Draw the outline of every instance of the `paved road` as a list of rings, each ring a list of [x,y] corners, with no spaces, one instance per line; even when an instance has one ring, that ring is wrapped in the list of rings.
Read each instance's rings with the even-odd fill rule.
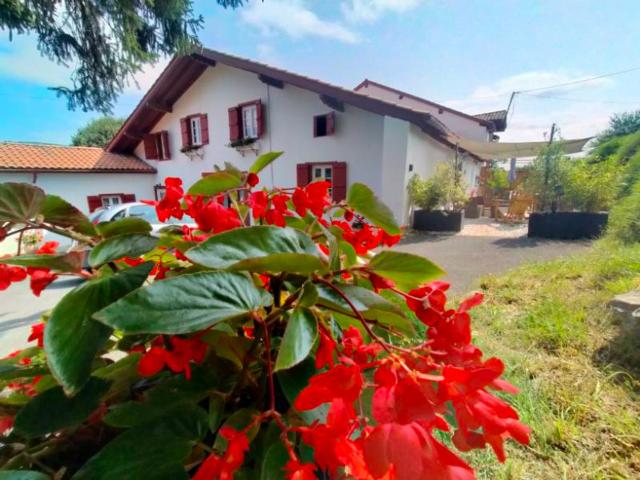
[[[411,235],[395,248],[399,250],[426,256],[444,268],[448,273],[446,279],[452,283],[452,293],[464,293],[474,287],[474,282],[481,276],[491,273],[499,274],[526,262],[546,260],[579,252],[589,246],[590,242],[567,242],[530,239],[525,236],[526,230],[522,227],[508,227],[483,221],[468,221],[461,233],[454,235]],[[0,292],[0,357],[25,346],[30,325],[37,322],[42,313],[53,306],[64,294],[78,284],[78,280],[58,280],[44,291],[40,298],[34,297],[29,290],[27,282],[12,285],[9,289]]]

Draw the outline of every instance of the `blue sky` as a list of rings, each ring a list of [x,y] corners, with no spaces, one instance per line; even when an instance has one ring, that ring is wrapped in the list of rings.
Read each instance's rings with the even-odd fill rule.
[[[532,1],[500,0],[326,0],[251,0],[242,8],[224,11],[211,0],[195,0],[195,9],[205,17],[205,27],[200,35],[203,45],[263,61],[350,88],[366,77],[470,113],[506,108],[511,91],[542,87],[640,66],[640,6],[636,0],[595,1],[579,0]],[[34,141],[67,144],[75,130],[100,114],[67,111],[65,100],[48,91],[46,86],[67,84],[70,71],[39,56],[33,38],[15,35],[11,42],[8,33],[0,31],[0,140]],[[564,138],[591,135],[604,128],[611,113],[640,109],[640,69],[636,71],[563,88],[518,95],[503,140],[542,140],[553,121],[558,123]],[[114,114],[126,117],[166,63],[162,62],[136,76],[140,89],[133,84],[120,96]]]

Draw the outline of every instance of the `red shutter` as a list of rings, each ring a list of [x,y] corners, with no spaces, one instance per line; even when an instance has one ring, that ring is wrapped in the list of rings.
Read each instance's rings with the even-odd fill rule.
[[[136,201],[136,197],[135,194],[120,194],[121,198],[123,203],[135,202]]]
[[[257,133],[259,139],[264,133],[265,128],[264,115],[264,109],[261,100],[257,100],[255,103],[256,107],[257,125]]]
[[[160,140],[161,142],[163,155],[161,159],[163,160],[167,160],[171,159],[171,155],[169,141],[168,133],[167,131],[163,131],[161,132],[160,133]]]
[[[101,207],[102,207],[102,202],[100,196],[96,195],[94,196],[87,196],[88,207],[90,213]]]
[[[182,142],[182,147],[187,147],[191,145],[191,139],[189,123],[189,118],[185,117],[180,119],[181,132]]]
[[[306,186],[310,181],[310,164],[305,163],[303,164],[297,164],[296,169],[297,167],[297,186],[300,187]]]
[[[158,160],[158,151],[156,145],[156,138],[155,134],[146,134],[143,139],[145,158],[148,160]]]
[[[231,143],[232,142],[240,140],[241,136],[240,119],[240,108],[236,106],[228,109],[229,133]]]
[[[332,186],[333,200],[335,201],[340,201],[346,199],[347,185],[347,166],[346,162],[332,162],[333,178]]]
[[[326,115],[326,134],[329,135],[333,135],[335,132],[335,112],[332,112]]]
[[[318,135],[318,116],[314,116],[313,119],[313,136],[315,139]]]
[[[208,118],[206,114],[200,114],[201,139],[201,144],[204,145],[209,143],[209,135]]]

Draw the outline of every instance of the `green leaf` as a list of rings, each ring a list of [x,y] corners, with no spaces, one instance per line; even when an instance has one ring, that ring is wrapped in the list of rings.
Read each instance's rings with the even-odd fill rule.
[[[70,228],[79,233],[90,236],[95,235],[96,231],[90,220],[77,208],[59,196],[53,195],[46,195],[43,205],[40,212],[44,217],[44,222],[63,228]]]
[[[210,396],[208,404],[208,420],[209,428],[211,432],[215,432],[219,428],[224,412],[225,399],[223,395],[214,391]]]
[[[152,228],[150,224],[142,218],[134,217],[126,217],[113,221],[100,223],[95,227],[100,235],[106,238],[124,234],[147,234],[151,232]]]
[[[260,480],[281,480],[284,476],[284,468],[289,459],[288,453],[282,442],[278,441],[270,446],[266,452],[263,459],[260,475]]]
[[[48,373],[47,369],[43,367],[33,366],[23,367],[15,365],[0,365],[0,380],[9,380],[19,378],[30,378]]]
[[[94,247],[91,251],[88,258],[90,266],[94,267],[125,257],[138,257],[153,249],[156,245],[157,239],[148,235],[136,234],[124,234],[111,237],[104,240]]]
[[[51,478],[46,475],[42,473],[34,471],[16,470],[6,470],[4,471],[0,471],[0,480],[48,480]]]
[[[87,282],[65,295],[53,310],[50,318],[46,325],[44,342],[47,359],[52,373],[68,394],[75,394],[88,380],[91,370],[91,362],[111,334],[112,329],[107,326],[92,319],[93,314],[142,285],[153,267],[153,263],[149,262],[124,270],[116,274]]]
[[[245,270],[255,272],[279,272],[284,271],[294,273],[308,274],[323,268],[324,264],[316,246],[310,237],[298,230],[287,227],[283,228],[270,226],[254,226],[231,230],[215,235],[204,242],[187,251],[186,255],[191,261],[210,268],[234,270]]]
[[[29,254],[12,257],[0,258],[0,263],[15,265],[26,267],[37,267],[48,268],[57,272],[76,272],[81,271],[84,253],[76,251],[57,254]]]
[[[287,369],[292,367],[303,361],[309,355],[318,335],[318,331],[317,320],[311,311],[305,308],[298,308],[293,311],[288,320],[286,328],[275,364],[275,371]]]
[[[413,327],[410,320],[406,317],[400,307],[372,291],[362,287],[351,285],[335,284],[350,300],[365,319],[396,328],[406,333],[413,333]],[[319,293],[319,299],[318,304],[332,309],[347,315],[354,315],[352,310],[345,300],[332,289],[324,285],[317,285]]]
[[[182,466],[191,452],[193,441],[171,433],[163,424],[157,424],[128,430],[121,434],[109,443],[95,455],[73,476],[71,480],[150,479],[167,479],[185,480],[189,478]]]
[[[181,334],[199,331],[220,322],[244,317],[251,312],[271,303],[271,298],[266,292],[257,289],[249,277],[241,274],[222,272],[198,272],[155,282],[151,285],[135,291],[95,314],[94,318],[114,328],[119,329],[128,334],[142,333],[171,334]]]
[[[303,285],[298,301],[298,306],[305,307],[310,307],[316,304],[319,297],[318,291],[314,284],[310,280]]]
[[[259,156],[254,162],[248,171],[251,173],[258,173],[270,164],[285,152],[279,151],[275,152],[269,152]]]
[[[370,188],[364,184],[360,183],[353,183],[349,189],[347,196],[347,202],[350,207],[365,217],[375,225],[381,228],[391,235],[396,235],[402,233],[390,209],[382,202],[378,198]]]
[[[225,170],[223,171],[219,171],[209,174],[192,185],[188,191],[188,195],[197,195],[212,196],[236,188],[243,186],[243,181],[241,176],[238,173]]]
[[[27,437],[34,437],[54,432],[66,427],[70,427],[80,424],[94,412],[99,405],[102,397],[109,390],[109,382],[95,378],[91,378],[82,389],[72,398],[65,397],[62,387],[52,388],[34,398],[19,411],[15,419],[14,427],[17,432]]]
[[[29,184],[23,183],[10,183],[0,183],[0,222],[24,223],[39,214],[45,199],[45,193],[39,188]]]
[[[245,337],[241,337],[214,330],[211,330],[201,337],[203,341],[211,345],[213,350],[216,355],[232,362],[238,369],[242,369],[247,354],[252,347],[253,341]]]
[[[406,289],[413,289],[426,282],[440,277],[446,273],[440,267],[423,257],[407,253],[387,250],[379,253],[372,258],[367,268],[377,274],[394,281],[398,287]]]

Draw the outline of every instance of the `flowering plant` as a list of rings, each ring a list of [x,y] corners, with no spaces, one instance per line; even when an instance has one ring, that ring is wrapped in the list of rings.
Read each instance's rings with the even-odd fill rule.
[[[47,244],[34,254],[0,259],[0,290],[30,276],[36,295],[59,275],[82,275],[88,280],[62,298],[46,319],[32,328],[33,346],[0,361],[0,429],[4,435],[0,452],[3,469],[16,472],[13,478],[132,479],[181,479],[284,478],[289,480],[334,479],[475,479],[473,469],[455,452],[489,447],[504,461],[503,440],[511,438],[526,445],[530,433],[511,406],[492,392],[516,392],[501,376],[505,365],[497,358],[483,359],[481,351],[471,343],[470,310],[483,300],[476,293],[455,308],[447,307],[446,283],[434,280],[444,272],[423,257],[381,248],[394,245],[402,234],[391,213],[364,184],[353,183],[344,202],[332,203],[327,182],[314,182],[301,189],[258,189],[260,171],[279,156],[279,152],[260,156],[247,173],[228,166],[184,190],[180,179],[167,178],[165,198],[154,204],[161,219],[191,217],[197,227],[170,225],[155,238],[144,220],[132,217],[95,225],[66,201],[26,184],[0,184],[0,230],[6,234],[17,225],[45,229],[71,237],[90,246],[87,272],[78,253],[55,253],[55,245]]]

